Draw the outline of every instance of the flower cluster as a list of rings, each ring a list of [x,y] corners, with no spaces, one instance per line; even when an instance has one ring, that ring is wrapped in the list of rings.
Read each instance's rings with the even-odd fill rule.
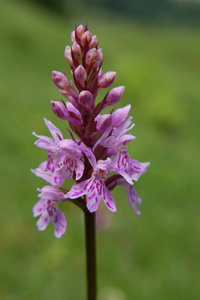
[[[102,69],[103,57],[102,49],[98,49],[98,43],[96,35],[92,35],[86,26],[79,25],[71,34],[72,47],[66,46],[64,54],[70,67],[74,82],[68,80],[64,73],[53,71],[52,76],[54,84],[58,87],[60,92],[68,101],[52,101],[51,106],[54,113],[57,117],[69,123],[71,139],[65,139],[59,129],[47,119],[43,119],[51,134],[52,138],[32,133],[38,138],[34,144],[47,152],[47,160],[41,163],[38,168],[31,172],[45,180],[50,185],[46,185],[40,190],[39,199],[33,209],[34,216],[41,215],[37,223],[38,230],[44,230],[51,221],[54,225],[54,234],[58,238],[64,234],[67,224],[66,218],[58,207],[61,202],[70,200],[91,213],[97,210],[101,199],[110,211],[116,212],[116,204],[110,191],[117,185],[122,185],[127,191],[129,201],[135,212],[140,214],[135,204],[141,205],[141,201],[133,186],[133,182],[138,180],[140,176],[144,174],[149,163],[142,163],[130,158],[127,152],[127,144],[136,137],[127,132],[133,127],[132,118],[128,116],[131,104],[116,110],[112,108],[110,114],[100,114],[105,108],[116,104],[121,98],[125,88],[124,86],[115,87],[109,91],[101,101],[97,103],[96,98],[100,89],[108,88],[114,81],[117,72],[110,72],[103,73]],[[76,181],[69,191],[63,187],[67,179]]]

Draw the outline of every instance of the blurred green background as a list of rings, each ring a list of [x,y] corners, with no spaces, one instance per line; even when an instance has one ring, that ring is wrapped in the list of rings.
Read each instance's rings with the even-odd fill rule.
[[[46,154],[32,145],[36,138],[30,133],[49,135],[42,118],[48,118],[66,134],[66,124],[53,115],[50,105],[50,100],[59,100],[61,96],[51,80],[51,70],[57,70],[66,73],[70,79],[69,69],[63,54],[66,45],[71,44],[70,35],[75,23],[81,24],[89,23],[89,30],[99,38],[104,55],[103,71],[117,71],[115,85],[125,85],[126,89],[118,107],[132,103],[131,114],[136,125],[131,132],[138,138],[129,144],[130,156],[142,162],[151,161],[147,173],[134,185],[143,201],[140,217],[135,214],[129,205],[125,190],[119,187],[112,191],[119,211],[114,215],[101,206],[110,224],[106,230],[97,230],[97,251],[99,300],[147,300],[151,299],[173,300],[200,300],[200,230],[199,213],[200,209],[199,176],[200,163],[199,158],[200,141],[199,136],[200,86],[199,82],[200,70],[200,7],[197,1],[192,5],[182,1],[124,1],[122,6],[122,1],[20,1],[2,0],[0,4],[0,34],[1,38],[0,55],[0,97],[1,101],[0,118],[1,137],[0,156],[1,179],[0,183],[1,201],[0,219],[1,223],[0,258],[0,300],[85,299],[85,251],[83,217],[80,211],[71,203],[63,204],[62,208],[68,220],[68,228],[66,233],[59,241],[54,237],[52,224],[43,232],[38,232],[35,225],[36,221],[32,216],[32,208],[37,200],[36,188],[44,185],[43,180],[36,177],[30,172],[30,168],[36,168],[40,162],[46,159]]]

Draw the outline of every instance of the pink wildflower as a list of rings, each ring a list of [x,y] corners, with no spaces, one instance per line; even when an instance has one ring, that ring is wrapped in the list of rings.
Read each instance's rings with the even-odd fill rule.
[[[57,238],[59,238],[65,233],[67,225],[67,222],[65,217],[63,213],[58,207],[59,203],[66,200],[63,193],[54,187],[49,186],[45,186],[41,189],[37,190],[41,192],[38,196],[40,199],[35,205],[33,208],[33,213],[34,217],[41,215],[38,221],[37,222],[37,226],[38,230],[42,231],[45,230],[50,221],[51,222],[52,222],[55,228],[54,233]]]

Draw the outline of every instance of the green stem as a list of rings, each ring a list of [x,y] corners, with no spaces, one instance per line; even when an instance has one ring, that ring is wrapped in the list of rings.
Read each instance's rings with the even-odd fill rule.
[[[86,252],[87,272],[87,300],[96,300],[96,296],[97,292],[96,287],[96,253],[95,232],[95,213],[91,213],[87,211],[86,213],[85,211],[85,226],[86,246]]]

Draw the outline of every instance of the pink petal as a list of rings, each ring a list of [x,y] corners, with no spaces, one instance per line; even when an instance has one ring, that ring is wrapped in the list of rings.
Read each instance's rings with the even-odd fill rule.
[[[65,198],[74,199],[79,198],[77,197],[81,197],[81,196],[86,194],[86,187],[88,183],[89,183],[91,179],[87,179],[89,180],[86,180],[77,184],[73,185],[69,192],[65,195]]]
[[[77,164],[75,169],[76,175],[76,179],[74,180],[78,181],[82,176],[84,171],[84,165],[82,161],[81,160],[77,160],[76,163]]]
[[[93,153],[90,149],[91,148],[88,148],[82,141],[80,147],[83,153],[85,154],[89,161],[92,167],[94,168],[96,164],[96,159]]]
[[[56,209],[56,215],[54,217],[53,222],[55,230],[54,231],[54,235],[57,237],[55,238],[59,238],[65,233],[67,225],[67,221],[65,216],[61,210],[57,208]]]
[[[39,219],[36,224],[37,225],[37,229],[40,231],[41,231],[45,230],[50,221],[49,215],[48,214],[46,210],[45,214],[44,212]]]
[[[106,205],[110,211],[115,212],[117,211],[114,199],[113,199],[112,195],[106,187],[105,187],[104,191],[104,195],[103,200]]]
[[[33,216],[36,217],[43,213],[44,210],[46,206],[46,200],[42,200],[44,199],[40,200],[34,205],[33,210]]]
[[[61,138],[62,140],[63,138],[61,131],[51,122],[45,118],[44,117],[44,121],[50,132],[56,143],[60,142]]]
[[[127,187],[127,186],[124,185],[124,186],[127,190],[127,191],[129,202],[131,206],[134,210],[136,213],[136,214],[140,215],[142,213],[137,209],[136,204],[136,203],[140,206],[142,201],[141,200],[138,195],[134,187],[132,186]]]

